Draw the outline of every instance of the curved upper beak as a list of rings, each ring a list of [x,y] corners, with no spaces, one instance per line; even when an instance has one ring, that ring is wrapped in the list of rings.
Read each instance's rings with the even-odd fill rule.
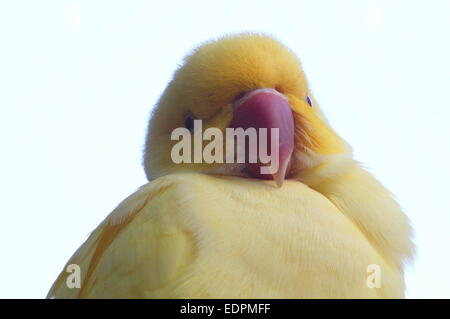
[[[239,100],[234,103],[233,119],[230,125],[234,128],[242,128],[245,130],[249,128],[254,128],[257,132],[258,143],[256,148],[249,148],[246,144],[246,167],[249,174],[253,177],[267,179],[273,179],[280,188],[290,171],[292,154],[294,147],[294,121],[292,111],[288,101],[286,97],[274,89],[268,88],[254,90],[248,93]],[[250,162],[251,157],[257,158],[257,162]],[[267,134],[261,134],[261,129],[266,129]],[[258,154],[248,154],[256,150]],[[269,163],[266,158],[270,158]]]

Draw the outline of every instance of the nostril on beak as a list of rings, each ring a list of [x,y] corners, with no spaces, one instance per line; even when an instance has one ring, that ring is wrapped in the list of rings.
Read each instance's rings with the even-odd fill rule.
[[[281,86],[275,86],[275,88],[274,89],[279,92],[279,93],[284,94],[284,91]]]
[[[247,93],[248,92],[242,92],[237,95],[235,97],[233,101],[233,103],[234,103],[244,97]]]

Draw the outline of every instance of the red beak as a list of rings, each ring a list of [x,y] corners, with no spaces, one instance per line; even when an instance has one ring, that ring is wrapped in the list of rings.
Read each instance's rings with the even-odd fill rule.
[[[258,89],[248,93],[234,104],[234,111],[233,120],[231,124],[232,128],[244,128],[242,129],[255,128],[259,134],[261,128],[267,128],[267,139],[264,141],[258,133],[257,162],[252,164],[249,160],[249,146],[246,147],[246,167],[249,174],[255,178],[270,179],[274,179],[279,188],[290,171],[291,163],[291,158],[294,147],[294,121],[291,108],[285,96],[273,89]],[[263,163],[261,156],[261,145],[267,149],[266,153],[270,158],[270,162]],[[262,173],[261,168],[269,166],[276,167],[276,171],[272,173]],[[278,137],[274,131],[273,128],[278,129]]]

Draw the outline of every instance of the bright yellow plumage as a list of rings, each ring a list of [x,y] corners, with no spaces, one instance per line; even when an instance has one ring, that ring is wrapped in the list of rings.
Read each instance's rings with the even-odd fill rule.
[[[49,297],[64,298],[282,298],[393,298],[404,297],[403,265],[414,255],[409,222],[389,192],[353,159],[350,147],[332,130],[315,102],[312,108],[304,99],[311,94],[299,62],[293,53],[272,38],[260,35],[245,34],[208,43],[195,51],[178,71],[162,96],[150,121],[144,161],[147,176],[152,180],[120,204],[91,235],[67,263],[81,266],[82,285],[80,289],[68,288],[66,284],[68,273],[63,271],[49,292]],[[186,113],[204,121],[206,127],[216,127],[223,131],[233,118],[233,104],[243,93],[265,87],[272,88],[285,95],[292,110],[295,127],[295,141],[290,178],[278,189],[273,182],[249,178],[244,171],[237,171],[232,164],[174,164],[170,158],[170,149],[175,143],[169,139],[172,130],[183,125]],[[370,288],[367,284],[367,267],[374,264],[381,268],[381,288]]]
[[[277,188],[270,182],[234,177],[218,177],[201,174],[180,174],[166,176],[144,186],[119,206],[97,229],[68,263],[80,263],[82,274],[87,274],[89,266],[95,261],[96,266],[87,281],[84,276],[81,290],[66,288],[64,275],[48,295],[61,298],[70,297],[103,298],[301,298],[398,297],[402,296],[403,282],[400,271],[381,255],[357,227],[322,195],[295,181],[287,181],[282,188]],[[95,254],[105,228],[115,226],[120,220],[125,226],[101,252],[96,261],[92,259]],[[382,269],[382,289],[369,289],[366,284],[367,274],[366,269],[369,264],[379,264]]]

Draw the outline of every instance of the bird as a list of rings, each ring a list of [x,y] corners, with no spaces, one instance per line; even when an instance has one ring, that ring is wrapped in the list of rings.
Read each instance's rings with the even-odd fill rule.
[[[148,182],[119,204],[89,236],[68,261],[50,289],[46,298],[377,298],[405,298],[405,266],[413,260],[415,252],[411,223],[392,194],[353,157],[352,148],[333,129],[313,96],[298,56],[274,36],[255,32],[245,32],[221,36],[202,43],[186,55],[151,112],[145,141],[143,163]],[[261,173],[267,163],[257,156],[256,161],[209,161],[178,162],[173,160],[174,147],[180,142],[173,138],[173,131],[180,127],[183,132],[192,133],[185,142],[195,142],[195,126],[199,120],[203,129],[213,128],[225,138],[228,129],[277,129],[279,142],[268,148],[270,154],[277,152],[278,167],[271,173]],[[74,288],[67,284],[71,273],[66,270],[72,264],[80,268],[80,286]],[[372,268],[377,270],[376,285],[371,284]],[[267,141],[276,139],[277,135],[270,130]],[[199,146],[204,147],[211,141],[201,140]],[[215,145],[221,145],[219,136]]]

